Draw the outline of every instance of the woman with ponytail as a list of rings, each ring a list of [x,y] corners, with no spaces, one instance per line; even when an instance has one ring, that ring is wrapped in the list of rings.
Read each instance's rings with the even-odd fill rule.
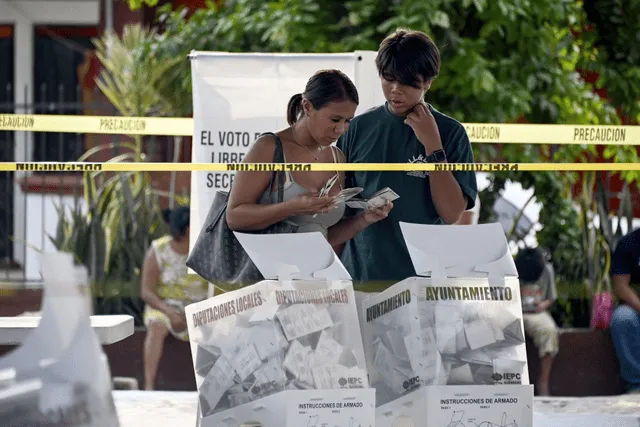
[[[182,341],[188,341],[187,329],[184,306],[207,298],[208,284],[197,276],[188,274],[186,264],[189,247],[190,210],[188,206],[183,206],[173,210],[163,209],[163,216],[170,230],[170,234],[153,241],[147,253],[142,270],[142,283],[141,296],[146,304],[143,316],[147,331],[144,348],[145,390],[153,390],[159,363],[162,356],[165,340],[169,334]]]
[[[298,232],[322,232],[332,246],[339,247],[369,225],[386,218],[391,208],[391,203],[381,208],[364,211],[354,216],[344,217],[345,202],[334,202],[335,197],[344,187],[344,173],[332,172],[287,172],[284,187],[283,201],[278,203],[277,182],[269,189],[271,172],[248,172],[240,171],[236,173],[229,199],[226,216],[228,225],[232,230],[241,231],[260,230],[287,219],[298,224]],[[338,70],[321,70],[314,74],[307,83],[304,92],[292,96],[286,109],[289,127],[274,133],[281,141],[286,163],[344,163],[344,153],[333,144],[345,132],[354,116],[359,103],[358,91],[348,76]],[[242,161],[246,163],[272,163],[276,148],[276,140],[273,135],[264,135],[257,139]],[[338,174],[337,182],[326,195],[319,197],[319,192],[328,180]]]

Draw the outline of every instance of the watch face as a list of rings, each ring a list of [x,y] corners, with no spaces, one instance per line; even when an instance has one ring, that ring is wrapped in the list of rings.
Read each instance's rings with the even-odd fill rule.
[[[434,157],[434,160],[437,162],[443,161],[446,159],[446,155],[444,151],[442,150],[438,150],[433,153]]]

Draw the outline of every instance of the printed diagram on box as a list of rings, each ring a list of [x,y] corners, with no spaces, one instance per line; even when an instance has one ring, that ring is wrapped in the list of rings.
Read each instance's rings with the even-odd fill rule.
[[[310,415],[306,427],[320,427],[325,425],[323,424],[319,424],[319,416],[317,415]],[[349,425],[343,427],[372,427],[370,425],[364,426],[366,425],[359,422],[359,421],[352,417],[350,417]],[[334,426],[337,427],[342,427],[344,426]]]
[[[462,419],[464,415],[464,411],[454,411],[450,422],[446,427],[465,427],[461,420],[463,420]]]
[[[502,418],[499,424],[489,421],[484,421],[477,423],[472,421],[467,423],[468,424],[463,423],[464,411],[454,411],[451,418],[450,422],[444,427],[519,427],[515,419],[508,423],[508,415],[503,412],[502,414]]]
[[[319,416],[317,415],[311,415],[313,416],[309,416],[309,420],[307,424],[307,427],[316,427],[318,423]]]

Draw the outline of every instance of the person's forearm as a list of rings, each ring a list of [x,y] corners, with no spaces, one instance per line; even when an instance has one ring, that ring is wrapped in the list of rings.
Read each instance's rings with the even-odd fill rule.
[[[624,287],[619,287],[616,291],[618,298],[624,303],[632,308],[640,314],[640,298],[636,292],[629,286]]]
[[[164,302],[155,292],[148,290],[143,290],[141,293],[141,297],[145,303],[147,305],[157,310],[158,310],[167,315],[176,311],[175,309],[168,305],[164,303]]]
[[[295,214],[294,210],[288,202],[271,204],[245,204],[237,206],[227,212],[227,221],[229,228],[235,231],[250,230],[261,230],[274,224],[282,221]]]
[[[339,247],[352,238],[368,226],[361,213],[354,216],[344,218],[328,230],[328,240],[331,246],[335,247]]]
[[[554,301],[550,299],[548,299],[541,302],[541,303],[543,307],[543,311],[548,309],[552,306]]]
[[[451,171],[438,171],[436,172],[430,172],[429,177],[431,194],[436,210],[445,223],[452,224],[456,223],[464,211],[467,204],[465,196],[459,184]]]

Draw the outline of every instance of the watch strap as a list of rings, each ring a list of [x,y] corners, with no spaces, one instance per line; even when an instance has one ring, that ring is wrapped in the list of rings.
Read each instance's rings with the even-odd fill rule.
[[[426,156],[426,159],[428,163],[437,163],[442,162],[446,160],[446,154],[443,149],[438,149],[431,153],[430,155]]]

